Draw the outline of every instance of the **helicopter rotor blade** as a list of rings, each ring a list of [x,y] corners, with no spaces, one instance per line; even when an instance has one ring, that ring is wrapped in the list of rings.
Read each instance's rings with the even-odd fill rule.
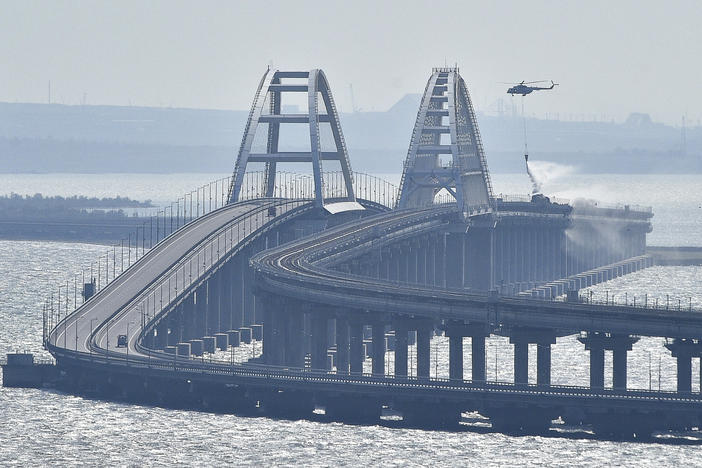
[[[550,82],[550,80],[536,80],[538,81],[534,81],[524,82],[524,84],[533,84],[537,83]]]

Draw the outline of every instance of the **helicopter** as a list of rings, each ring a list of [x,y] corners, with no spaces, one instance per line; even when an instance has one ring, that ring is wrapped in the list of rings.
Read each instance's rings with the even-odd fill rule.
[[[541,80],[539,81],[534,81],[528,82],[522,81],[519,83],[505,83],[508,84],[515,84],[515,86],[510,87],[507,91],[507,93],[512,95],[519,94],[526,96],[534,91],[543,90],[549,90],[553,88],[559,84],[554,82],[550,79],[551,85],[550,87],[527,86],[531,84],[547,82],[547,80]]]

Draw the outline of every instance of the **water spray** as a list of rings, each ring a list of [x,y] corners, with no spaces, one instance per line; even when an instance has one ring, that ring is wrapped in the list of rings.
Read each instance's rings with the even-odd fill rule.
[[[529,154],[525,153],[525,160],[526,170],[532,184],[532,194],[537,194],[541,193],[541,190],[542,186],[540,182],[538,182],[534,175],[531,171],[529,167],[528,159],[528,155]]]
[[[528,155],[527,129],[526,120],[526,115],[524,111],[524,96],[522,96],[522,115],[523,119],[524,139],[524,146],[525,148],[524,153],[526,170],[532,184],[532,194],[537,194],[541,193],[541,183],[537,181],[534,175],[529,168]]]

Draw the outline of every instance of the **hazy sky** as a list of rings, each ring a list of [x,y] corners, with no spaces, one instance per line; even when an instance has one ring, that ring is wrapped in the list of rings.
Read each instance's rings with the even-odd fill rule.
[[[421,2],[399,1],[159,1],[0,1],[0,101],[47,102],[49,79],[52,87],[52,101],[77,105],[86,95],[88,104],[103,104],[248,109],[259,79],[269,62],[282,69],[324,68],[340,109],[351,110],[349,84],[353,86],[357,106],[366,110],[385,110],[406,93],[421,93],[432,67],[457,62],[479,109],[495,109],[498,97],[511,102],[501,81],[553,79],[562,84],[555,92],[527,96],[527,113],[595,116],[622,120],[632,111],[649,112],[654,118],[678,125],[685,112],[693,125],[702,117],[702,1],[547,1],[489,2],[453,1]]]

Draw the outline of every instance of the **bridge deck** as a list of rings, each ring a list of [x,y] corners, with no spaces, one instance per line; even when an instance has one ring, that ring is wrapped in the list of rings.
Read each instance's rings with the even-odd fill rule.
[[[268,215],[268,208],[276,207],[277,216],[283,216],[287,212],[310,204],[306,201],[274,200],[263,199],[232,204],[204,216],[176,231],[157,245],[122,274],[54,328],[48,341],[53,349],[71,349],[81,353],[104,352],[136,358],[141,354],[135,343],[144,323],[153,319],[179,297],[181,293],[206,275],[221,259],[239,248],[241,243],[263,226],[273,220]],[[116,348],[118,335],[127,335],[128,347]]]

